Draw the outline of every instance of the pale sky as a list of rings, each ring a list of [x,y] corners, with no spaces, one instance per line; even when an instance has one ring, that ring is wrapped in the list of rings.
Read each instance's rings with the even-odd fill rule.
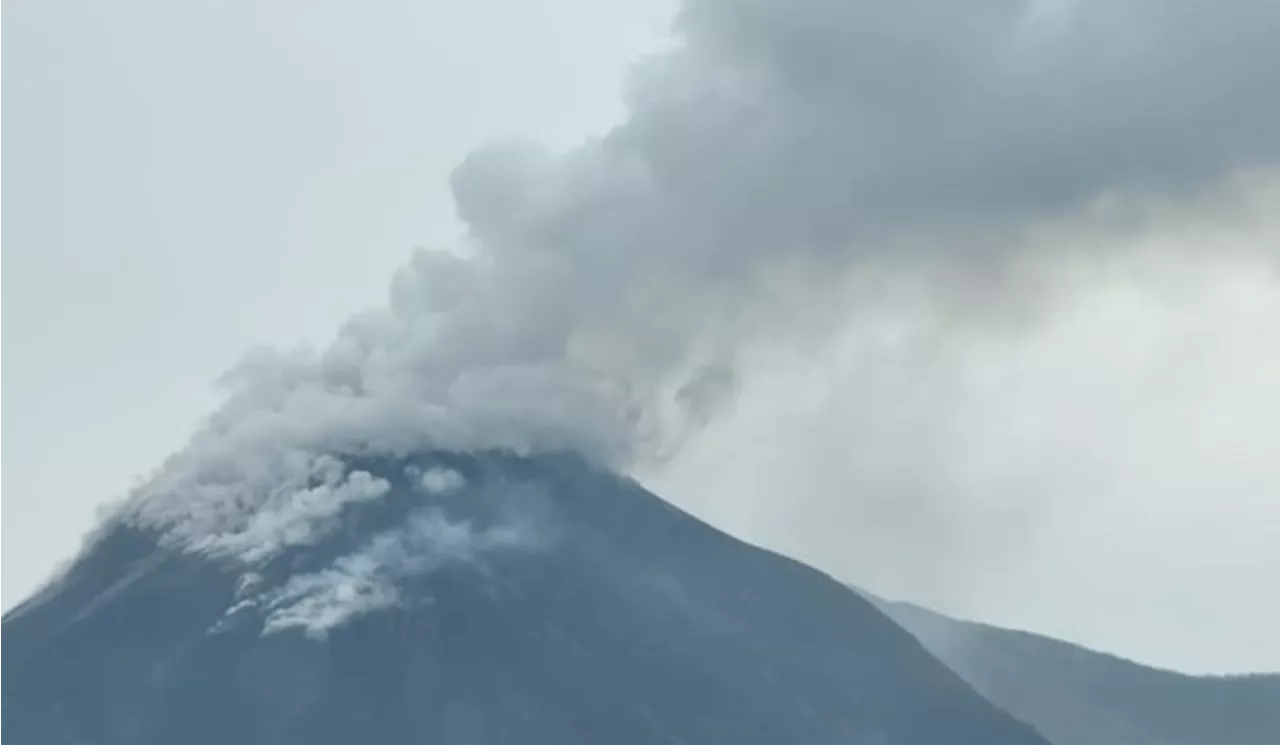
[[[383,300],[392,273],[415,246],[448,244],[458,231],[448,187],[448,175],[469,151],[492,137],[523,135],[563,146],[602,130],[618,118],[620,81],[629,62],[662,40],[671,10],[668,4],[625,0],[570,0],[538,6],[506,0],[443,4],[396,1],[376,4],[219,2],[42,3],[5,3],[3,89],[9,115],[4,234],[4,339],[10,351],[5,410],[3,596],[6,607],[18,601],[74,550],[101,502],[121,494],[180,446],[217,401],[214,381],[251,346],[325,342],[350,313]]]
[[[324,343],[352,312],[381,303],[391,276],[413,247],[449,245],[458,233],[448,178],[470,151],[494,137],[520,135],[564,149],[620,119],[622,83],[629,63],[662,45],[673,4],[624,0],[442,4],[391,2],[351,8],[334,4],[229,2],[36,3],[6,5],[3,84],[10,114],[3,329],[10,346],[4,453],[3,603],[17,603],[74,551],[101,503],[121,494],[183,444],[194,424],[220,400],[211,383],[247,349],[258,344]],[[1036,285],[1038,266],[1019,268],[1009,279],[1032,289],[924,301],[886,280],[831,313],[844,326],[815,348],[800,340],[754,359],[731,406],[669,464],[640,474],[661,493],[723,527],[878,591],[940,606],[952,612],[1048,632],[1160,665],[1196,670],[1280,669],[1280,507],[1280,234],[1278,181],[1264,173],[1253,182],[1149,206],[1134,226],[1104,217],[1068,219],[1037,236],[1055,279]],[[939,324],[936,302],[953,314],[989,314],[996,322]],[[1078,253],[1080,246],[1126,245],[1121,259]]]

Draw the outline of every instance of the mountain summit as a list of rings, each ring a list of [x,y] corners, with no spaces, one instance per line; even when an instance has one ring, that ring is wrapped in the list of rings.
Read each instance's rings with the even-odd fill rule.
[[[175,539],[173,534],[121,511],[58,580],[3,618],[5,738],[10,745],[64,743],[111,745],[262,743],[594,743],[824,743],[1044,745],[1035,731],[993,707],[871,603],[811,568],[732,539],[672,507],[633,482],[571,457],[437,454],[342,464],[347,498],[320,502],[294,496],[289,513],[264,513],[241,530]]]

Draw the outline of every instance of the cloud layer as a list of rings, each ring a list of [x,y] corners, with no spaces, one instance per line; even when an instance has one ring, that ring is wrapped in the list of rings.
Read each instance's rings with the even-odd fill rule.
[[[958,304],[909,282],[878,289],[840,331],[819,345],[764,350],[747,365],[738,403],[668,464],[643,476],[646,483],[729,531],[799,558],[887,596],[915,599],[958,614],[1047,633],[1156,664],[1197,671],[1280,669],[1280,604],[1271,588],[1280,582],[1280,516],[1273,496],[1280,487],[1280,185],[1278,180],[1249,206],[1216,198],[1186,205],[1141,229],[1120,230],[1107,221],[1086,229],[1078,219],[1041,237],[1048,266],[1023,271],[1034,297],[1014,302],[1005,291],[993,306],[966,301],[963,315],[938,311]]]
[[[1082,249],[1034,237],[1040,227],[1107,203],[1121,219],[1149,219],[1130,203],[1174,204],[1223,187],[1229,177],[1275,168],[1280,151],[1280,5],[1266,0],[1214,3],[1204,0],[1027,2],[988,0],[972,3],[689,0],[678,19],[672,47],[639,65],[627,89],[627,116],[613,130],[564,153],[521,142],[497,144],[468,156],[453,175],[453,193],[468,234],[462,246],[416,253],[392,281],[388,307],[353,317],[326,350],[258,351],[226,378],[230,398],[195,438],[140,489],[133,514],[190,545],[213,540],[295,540],[347,499],[377,498],[377,482],[342,473],[313,485],[327,458],[434,448],[573,449],[622,468],[670,456],[688,434],[712,419],[737,389],[741,362],[765,344],[832,338],[870,285],[905,282],[955,300],[947,313],[1025,294],[1023,266],[1045,267],[1042,252]]]

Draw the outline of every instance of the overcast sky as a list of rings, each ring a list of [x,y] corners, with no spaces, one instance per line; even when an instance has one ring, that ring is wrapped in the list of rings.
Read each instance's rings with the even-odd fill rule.
[[[16,603],[78,545],[79,535],[93,524],[95,505],[122,493],[186,440],[194,424],[218,403],[213,382],[252,345],[325,342],[348,314],[383,300],[392,274],[415,246],[447,245],[459,232],[447,180],[467,152],[493,137],[523,135],[563,146],[607,127],[620,116],[620,83],[627,63],[662,39],[672,9],[662,3],[588,0],[533,5],[507,0],[454,4],[391,2],[359,7],[337,3],[143,2],[114,4],[14,2],[5,4],[3,87],[11,149],[3,170],[9,194],[4,206],[4,340],[10,350],[5,410],[3,604]]]
[[[1053,633],[1153,663],[1193,670],[1280,669],[1280,435],[1280,189],[1274,172],[1273,107],[1236,112],[1218,80],[1260,84],[1275,72],[1243,36],[1230,61],[1196,56],[1233,28],[1229,18],[1179,46],[1180,31],[1104,38],[1097,68],[1068,64],[1080,55],[1027,55],[1067,85],[1085,112],[1065,128],[1053,91],[985,77],[1000,19],[975,13],[955,36],[956,13],[909,23],[891,13],[820,20],[775,11],[704,0],[686,23],[686,35],[728,60],[770,60],[764,83],[719,59],[678,79],[727,89],[725,109],[697,107],[698,120],[670,116],[670,83],[649,103],[646,79],[627,88],[634,112],[623,143],[669,163],[689,184],[716,177],[704,216],[744,204],[738,185],[781,184],[755,218],[735,212],[735,248],[772,238],[821,242],[858,220],[872,231],[914,220],[1037,220],[1015,263],[985,261],[989,230],[959,263],[982,267],[979,282],[895,232],[849,240],[863,255],[869,240],[905,240],[913,258],[848,269],[822,315],[823,331],[742,351],[735,396],[669,463],[644,468],[644,480],[714,523],[889,595],[921,600],[953,612]],[[472,150],[497,136],[521,136],[564,149],[628,116],[621,103],[627,63],[661,47],[673,5],[627,0],[528,3],[491,0],[471,4],[381,3],[368,7],[248,2],[8,3],[4,33],[4,91],[10,114],[3,332],[11,348],[4,452],[3,601],[12,606],[73,552],[99,506],[157,466],[220,399],[210,384],[252,344],[325,343],[351,312],[380,303],[410,248],[456,241],[455,192],[474,232],[502,233],[506,214],[486,213],[492,169],[507,178],[507,161],[474,160],[450,188],[451,172]],[[923,68],[888,92],[868,70],[892,57],[898,43],[933,45],[966,64]],[[740,101],[763,103],[761,132],[731,124],[722,155],[697,137]],[[846,162],[844,92],[851,110],[870,105],[856,180],[821,165]],[[1126,54],[1141,48],[1169,86],[1148,90]],[[904,149],[900,116],[919,119],[911,134],[930,135],[941,111],[954,128]],[[967,85],[986,105],[979,117],[946,95]],[[745,163],[737,156],[753,136],[776,147]],[[822,199],[841,188],[860,200],[862,213]],[[1028,163],[1060,176],[1028,192]],[[1130,198],[1111,189],[1145,187],[1155,173],[1162,188]],[[1131,123],[1145,116],[1174,123],[1148,132]],[[1051,24],[1057,3],[1042,3],[1035,22]],[[707,266],[724,256],[704,243]]]

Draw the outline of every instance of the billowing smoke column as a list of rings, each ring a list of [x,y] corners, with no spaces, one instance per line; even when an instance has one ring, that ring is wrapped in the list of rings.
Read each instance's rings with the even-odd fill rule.
[[[344,457],[436,449],[574,450],[617,468],[666,452],[733,390],[735,362],[748,346],[816,323],[846,272],[874,264],[993,265],[1018,253],[1020,228],[1112,193],[1163,195],[1196,192],[1244,168],[1269,168],[1280,156],[1280,4],[1266,0],[1107,0],[936,2],[928,0],[689,0],[678,19],[674,47],[641,64],[630,83],[626,120],[599,138],[558,154],[522,142],[492,147],[467,157],[452,178],[458,211],[469,231],[463,246],[415,254],[392,282],[389,307],[351,318],[328,349],[255,353],[226,378],[231,397],[182,451],[172,457],[130,501],[126,513],[192,548],[237,546],[266,527],[279,545],[306,538],[308,521],[352,500],[376,499],[386,484],[343,468]]]

